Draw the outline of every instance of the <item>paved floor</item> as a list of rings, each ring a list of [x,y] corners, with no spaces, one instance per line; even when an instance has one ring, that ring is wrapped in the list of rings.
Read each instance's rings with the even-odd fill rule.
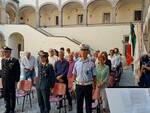
[[[120,81],[119,86],[135,86],[134,78],[133,73],[133,69],[130,67],[125,67],[124,70],[123,75],[121,77]]]
[[[120,85],[123,86],[134,86],[134,81],[133,72],[131,68],[129,67],[125,69],[120,81]],[[39,113],[39,110],[36,96],[32,99],[32,103],[33,107],[31,109],[29,106],[29,101],[26,101],[24,111],[23,113]],[[16,112],[18,113],[22,113],[21,110],[22,101],[23,100],[19,99],[19,106],[17,103],[16,108]],[[0,99],[0,113],[3,113],[5,109],[4,106],[4,104],[3,99]],[[56,105],[52,105],[51,108],[52,108],[51,113],[58,113],[58,111],[55,106]],[[68,113],[76,113],[76,105],[74,101],[73,103],[73,111],[71,112]],[[63,111],[61,112],[63,113]]]

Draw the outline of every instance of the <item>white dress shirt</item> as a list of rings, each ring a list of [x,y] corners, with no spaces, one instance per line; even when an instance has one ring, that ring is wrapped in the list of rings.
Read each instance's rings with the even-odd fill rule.
[[[35,69],[36,65],[36,61],[34,57],[32,56],[28,59],[26,56],[23,58],[21,63],[23,68],[29,69],[34,67]]]
[[[112,66],[112,70],[116,65],[116,63],[115,65],[116,61],[114,54],[113,56],[110,56],[109,54],[108,58],[111,62]]]
[[[121,58],[119,54],[115,54],[114,56],[115,60],[114,67],[120,66],[119,65],[121,61]]]

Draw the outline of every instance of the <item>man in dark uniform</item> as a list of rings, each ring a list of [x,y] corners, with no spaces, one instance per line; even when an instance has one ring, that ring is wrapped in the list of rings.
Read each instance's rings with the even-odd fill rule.
[[[20,78],[20,66],[19,62],[16,58],[12,58],[11,55],[11,51],[12,49],[8,47],[4,47],[3,50],[4,48],[4,57],[2,61],[2,83],[4,91],[4,99],[6,104],[5,108],[6,106],[6,111],[3,113],[13,113],[15,112],[16,96],[16,85]]]

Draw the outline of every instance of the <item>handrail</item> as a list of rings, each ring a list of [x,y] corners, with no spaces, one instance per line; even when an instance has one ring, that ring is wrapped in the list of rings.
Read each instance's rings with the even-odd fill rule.
[[[45,32],[40,31],[40,30],[33,26],[26,24],[24,24],[30,26],[31,27],[37,31],[43,34],[44,35],[49,37],[50,35],[45,33]]]
[[[70,38],[66,36],[60,36],[62,35],[57,36],[59,35],[54,35],[41,28],[37,28],[28,24],[13,24],[14,25],[26,25],[30,27],[39,32],[48,37],[54,37],[65,38],[78,45],[83,44],[81,42],[73,38],[73,39]],[[95,50],[93,48],[89,48],[93,51]],[[4,25],[8,25],[6,24],[1,24]],[[8,24],[11,25],[12,25],[12,24]]]
[[[59,35],[54,35],[50,33],[43,29],[39,28],[36,28],[41,30],[42,33],[42,31],[46,33],[47,34],[49,34],[49,36],[61,38],[65,38],[77,44],[78,45],[80,45],[82,43],[76,40],[77,39],[72,39],[66,36],[60,36],[62,35],[57,36]]]
[[[78,45],[82,44],[80,43],[82,42],[77,41],[76,39],[72,39],[66,36],[60,36],[54,35],[40,28],[37,28],[30,25],[27,26],[29,26],[43,34],[49,37],[54,37],[65,38],[73,42]]]
[[[77,44],[78,45],[83,44],[81,42],[73,38],[74,39],[68,38],[70,37],[60,35],[58,36],[59,35],[54,35],[41,28],[38,28],[45,32],[49,34],[54,37],[65,38]],[[94,51],[93,47],[92,49],[91,47],[90,50]]]

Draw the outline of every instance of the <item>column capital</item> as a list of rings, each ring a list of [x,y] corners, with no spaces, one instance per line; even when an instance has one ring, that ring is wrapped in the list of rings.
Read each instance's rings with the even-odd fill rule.
[[[120,0],[106,0],[109,1],[111,3],[112,7],[115,7],[119,1]]]

